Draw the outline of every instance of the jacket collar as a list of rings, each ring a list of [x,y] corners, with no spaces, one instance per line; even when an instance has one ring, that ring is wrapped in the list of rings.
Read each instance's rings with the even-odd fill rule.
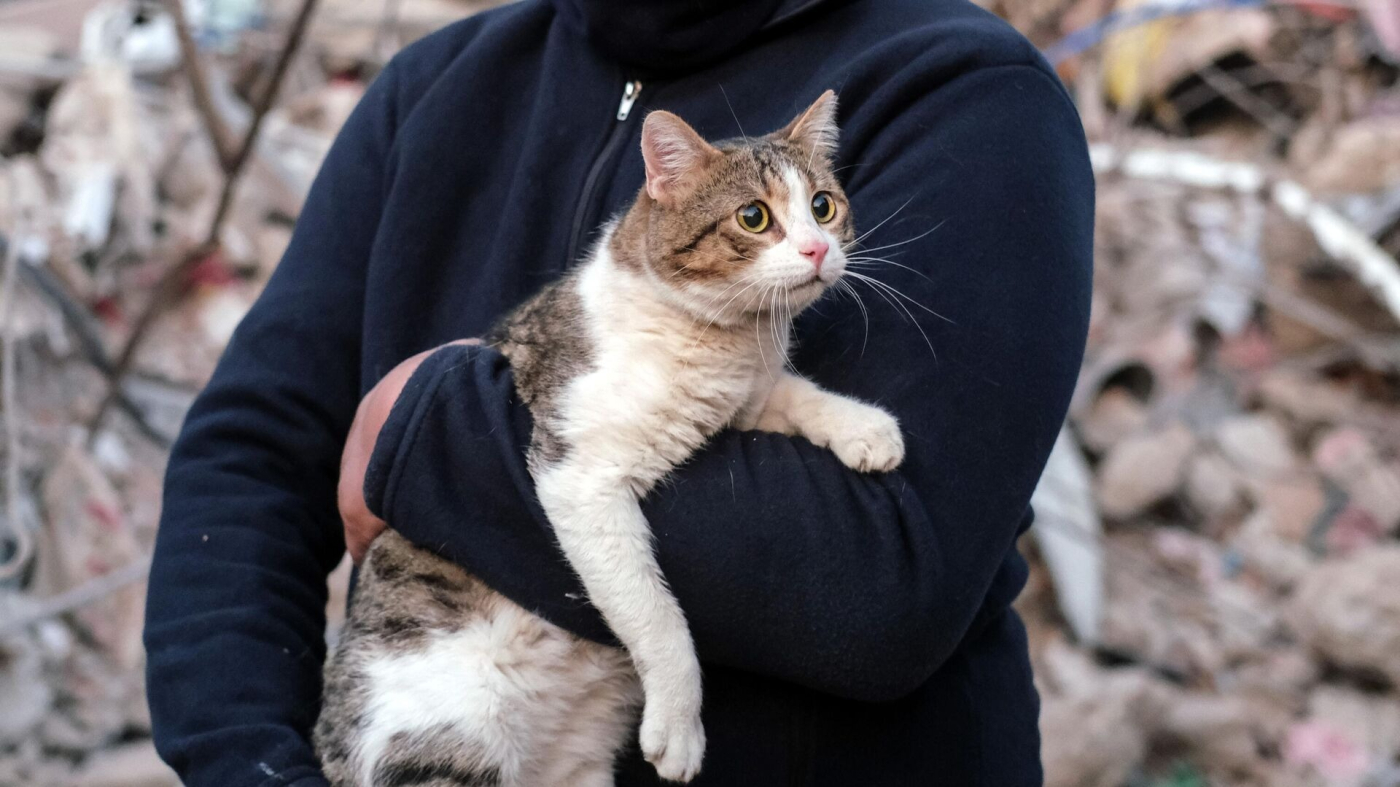
[[[790,20],[830,0],[552,0],[562,18],[607,56],[627,67],[649,70],[675,71],[702,66],[714,62],[743,44],[760,31]]]

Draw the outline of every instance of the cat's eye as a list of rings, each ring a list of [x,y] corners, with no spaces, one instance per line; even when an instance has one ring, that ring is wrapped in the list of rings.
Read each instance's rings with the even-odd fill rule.
[[[743,206],[737,211],[736,216],[738,222],[742,228],[750,232],[757,233],[763,232],[768,227],[770,222],[769,211],[764,203],[756,201]]]
[[[834,218],[836,211],[836,205],[834,200],[828,192],[819,192],[812,198],[811,207],[814,217],[819,222],[824,224],[829,222]]]

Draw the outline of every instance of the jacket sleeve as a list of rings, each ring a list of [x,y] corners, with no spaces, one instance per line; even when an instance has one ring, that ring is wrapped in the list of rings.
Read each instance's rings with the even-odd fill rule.
[[[344,554],[344,540],[335,497],[340,451],[360,397],[359,349],[365,272],[383,195],[394,118],[392,65],[373,84],[333,146],[313,186],[287,252],[267,286],[235,334],[208,387],[192,406],[168,465],[163,509],[149,589],[145,635],[148,658],[148,691],[155,741],[161,755],[191,786],[325,785],[308,737],[318,711],[325,642],[326,576]]]
[[[1091,277],[1093,183],[1079,120],[1062,87],[1039,67],[984,68],[921,92],[857,145],[848,188],[858,219],[871,233],[860,256],[889,259],[851,266],[902,294],[853,279],[865,307],[840,298],[822,303],[799,321],[796,367],[826,387],[886,406],[902,420],[908,456],[896,473],[863,476],[843,467],[833,455],[802,440],[758,432],[724,432],[644,501],[662,567],[690,622],[701,658],[855,699],[897,698],[921,685],[956,648],[985,604],[1003,607],[1012,599],[986,597],[998,571],[1024,571],[1013,550],[1032,492],[1066,411],[1084,347]],[[464,565],[507,596],[581,635],[607,641],[610,635],[558,553],[522,460],[531,425],[524,407],[513,397],[508,367],[498,353],[479,348],[451,348],[431,357],[410,383],[378,440],[365,487],[370,506],[407,537]]]

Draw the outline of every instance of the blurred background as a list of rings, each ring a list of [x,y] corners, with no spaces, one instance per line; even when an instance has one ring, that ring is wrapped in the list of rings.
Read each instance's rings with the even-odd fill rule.
[[[1098,177],[1097,272],[1089,349],[1070,417],[1036,495],[1037,525],[1021,545],[1034,570],[1018,606],[1029,625],[1041,698],[1047,783],[1053,787],[1400,787],[1400,131],[1400,0],[982,0],[1046,51],[1080,108]],[[0,458],[0,786],[158,787],[177,783],[150,747],[139,630],[168,443],[231,333],[277,263],[322,156],[367,83],[399,47],[430,31],[495,3],[487,0],[0,0]],[[345,599],[338,590],[330,602],[333,636]]]

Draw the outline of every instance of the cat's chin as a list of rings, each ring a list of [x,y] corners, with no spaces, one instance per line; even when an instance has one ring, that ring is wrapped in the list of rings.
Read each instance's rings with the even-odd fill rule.
[[[749,319],[763,318],[776,314],[791,319],[819,300],[833,283],[815,277],[808,281],[787,287],[781,291],[784,297],[760,304],[755,308],[743,310],[744,316]]]
[[[819,277],[815,277],[801,284],[791,287],[787,290],[788,304],[784,307],[790,310],[799,310],[804,309],[819,300],[836,281],[827,281]]]

